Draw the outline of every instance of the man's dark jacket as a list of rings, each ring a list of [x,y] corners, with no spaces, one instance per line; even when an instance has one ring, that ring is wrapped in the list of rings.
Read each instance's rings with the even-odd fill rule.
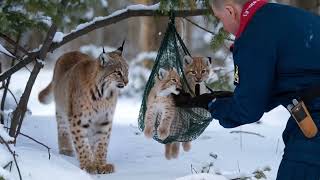
[[[215,102],[209,104],[209,108],[213,118],[218,119],[221,125],[227,128],[231,128],[257,121],[261,118],[264,112],[267,112],[279,105],[287,106],[293,98],[299,97],[306,89],[320,84],[320,17],[300,9],[279,4],[269,3],[264,6],[256,12],[239,38],[237,38],[234,44],[233,55],[235,67],[236,85],[233,97],[217,99]],[[286,129],[283,133],[283,139],[286,146],[283,159],[306,162],[320,165],[320,133],[315,137],[311,139],[305,138],[294,119],[290,118],[287,123]],[[309,103],[308,107],[319,129],[320,129],[320,97]]]

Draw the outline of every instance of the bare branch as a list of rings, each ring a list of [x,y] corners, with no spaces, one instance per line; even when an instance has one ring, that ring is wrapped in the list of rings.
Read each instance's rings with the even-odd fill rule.
[[[128,8],[123,10],[118,10],[122,13],[112,14],[102,19],[96,21],[82,29],[72,32],[65,36],[61,42],[56,43],[52,43],[48,51],[51,52],[63,45],[71,41],[92,31],[121,21],[132,17],[149,16],[169,16],[169,15],[156,9],[132,9]],[[39,56],[39,59],[42,59],[40,55],[40,51],[35,51],[37,52],[32,52],[28,53],[26,57],[14,66],[0,75],[0,82],[6,79],[14,73],[33,61]],[[207,9],[196,9],[192,10],[177,10],[173,11],[176,17],[198,16],[207,14],[209,10]],[[21,48],[18,49],[22,50]]]
[[[17,169],[19,175],[19,179],[22,180],[22,178],[19,166],[18,165],[15,155],[15,152],[11,150],[11,149],[8,143],[0,136],[0,143],[6,144],[5,145],[9,151],[12,155]]]
[[[254,135],[258,136],[262,138],[266,137],[262,135],[257,133],[245,131],[233,131],[229,132],[232,134],[233,133],[241,133],[239,134],[243,133],[253,135]]]
[[[203,30],[204,31],[205,31],[213,35],[217,35],[218,34],[205,28],[199,25],[191,20],[187,18],[183,18],[185,19],[190,23],[199,28]],[[227,38],[226,39],[233,42],[235,40],[229,37]]]
[[[47,148],[49,157],[50,160],[51,157],[50,150],[51,148],[50,147],[35,139],[30,136],[27,135],[20,132],[19,133],[20,135],[30,139],[35,142],[41,145],[46,148]]]
[[[15,96],[11,90],[5,85],[4,85],[0,88],[3,88],[8,89],[6,90],[10,93],[14,100],[17,105],[18,103],[18,102]]]
[[[45,147],[46,148],[47,148],[49,161],[51,158],[50,150],[51,148],[37,140],[28,135],[24,134],[20,132],[19,133],[19,134],[37,143]]]
[[[36,61],[36,63],[32,71],[27,83],[24,91],[20,99],[19,103],[17,107],[13,113],[13,116],[11,121],[11,125],[10,129],[9,134],[11,137],[15,137],[15,141],[20,131],[25,113],[27,109],[27,105],[33,85],[40,70],[43,66],[43,64],[38,61]],[[53,24],[50,28],[45,41],[44,42],[42,47],[39,52],[38,56],[34,57],[37,59],[41,59],[41,60],[45,59],[47,53],[52,42],[54,35],[55,34],[57,29],[56,25]]]
[[[185,19],[190,23],[199,28],[213,35],[217,35],[218,34],[205,28],[197,24],[191,20],[187,18],[183,18]]]
[[[0,77],[0,81],[3,81],[19,70],[24,67],[28,64],[35,60],[39,53],[39,51],[35,52],[32,52],[27,55],[23,60],[19,61],[19,63],[18,63],[6,71],[1,74]]]
[[[98,20],[80,30],[72,32],[64,37],[62,41],[58,43],[53,43],[50,49],[50,51],[52,51],[69,42],[75,39],[92,31],[118,22],[132,17],[147,16],[168,16],[168,14],[162,12],[157,9],[132,9],[128,8],[124,10],[123,11],[123,12],[116,15],[112,15],[108,16],[107,17],[100,20]],[[173,11],[173,12],[176,17],[180,17],[195,16],[204,15],[208,13],[208,9],[196,9],[192,10],[177,10]]]
[[[19,132],[19,134],[37,143],[44,147],[48,150],[48,155],[49,161],[51,159],[51,155],[50,150],[51,148],[43,143],[39,141],[34,138],[33,138],[30,136],[23,133]],[[10,130],[10,128],[5,126],[4,127],[4,128]]]
[[[0,37],[10,44],[14,47],[18,47],[16,48],[25,54],[28,54],[28,51],[18,44],[16,42],[6,35],[0,32]]]

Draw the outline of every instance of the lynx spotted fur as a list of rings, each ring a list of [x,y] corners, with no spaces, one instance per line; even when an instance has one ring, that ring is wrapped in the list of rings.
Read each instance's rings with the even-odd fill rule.
[[[110,173],[114,172],[114,165],[107,163],[106,159],[108,146],[111,133],[113,117],[117,101],[118,92],[119,88],[126,86],[128,82],[128,66],[122,56],[122,46],[118,50],[107,53],[103,52],[96,60],[87,55],[76,51],[67,53],[61,56],[57,61],[55,67],[52,81],[45,89],[40,92],[39,97],[39,101],[46,104],[50,98],[50,95],[54,97],[56,108],[56,116],[58,132],[59,152],[63,154],[71,156],[74,148],[80,163],[80,168],[92,173]]]
[[[157,116],[160,116],[159,121],[160,123],[157,129],[158,138],[164,140],[169,136],[170,132],[170,127],[176,116],[175,106],[173,100],[172,94],[178,94],[181,88],[180,77],[175,69],[166,70],[161,68],[158,73],[154,86],[149,93],[147,105],[147,110],[145,116],[145,124],[144,133],[146,137],[151,138],[154,134],[155,129],[155,124]]]
[[[210,71],[211,61],[209,58],[205,57],[195,57],[185,56],[183,62],[184,60],[184,69],[185,75],[190,87],[195,93],[195,88],[196,84],[200,84],[200,90],[199,94],[207,93],[207,89],[204,83],[209,77]],[[180,142],[175,142],[173,143],[165,144],[165,155],[166,159],[177,158],[179,154],[180,144]],[[189,151],[191,148],[191,142],[182,142],[182,146],[184,150],[185,151]]]

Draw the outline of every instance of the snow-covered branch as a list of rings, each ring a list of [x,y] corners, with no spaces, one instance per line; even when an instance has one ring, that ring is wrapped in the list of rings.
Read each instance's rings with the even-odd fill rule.
[[[75,39],[92,31],[118,22],[132,17],[149,16],[168,16],[168,13],[163,12],[159,10],[159,3],[154,5],[149,6],[141,5],[131,5],[124,9],[119,10],[105,17],[95,17],[92,21],[78,25],[77,27],[68,34],[63,35],[60,31],[53,35],[53,42],[50,47],[44,48],[50,52],[51,52],[63,45]],[[17,64],[7,71],[0,75],[0,81],[4,80],[11,75],[36,59],[36,58],[41,59],[43,58],[38,58],[42,53],[38,50],[39,51],[30,52]],[[174,10],[173,12],[176,17],[183,17],[205,15],[210,11],[207,9],[185,9],[183,10]]]
[[[159,10],[159,3],[154,5],[149,6],[141,5],[132,5],[127,7],[127,8],[116,11],[108,16],[104,17],[95,17],[92,21],[78,25],[77,27],[68,34],[67,34],[62,38],[57,38],[62,41],[53,43],[50,49],[52,51],[69,42],[96,29],[104,27],[132,17],[149,16],[168,16],[168,13],[163,12]],[[210,11],[207,9],[187,9],[185,10],[174,10],[173,12],[176,17],[183,17],[194,16],[205,15]]]

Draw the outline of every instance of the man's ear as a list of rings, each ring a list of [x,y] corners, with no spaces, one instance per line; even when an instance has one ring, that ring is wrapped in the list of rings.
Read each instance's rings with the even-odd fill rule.
[[[232,4],[227,4],[226,6],[225,4],[225,9],[230,16],[231,16],[234,21],[240,21],[241,13],[241,9],[238,5]]]
[[[236,19],[236,15],[237,17],[236,13],[237,15],[235,7],[232,5],[228,5],[230,4],[226,5],[225,6],[225,10],[227,11],[228,15],[229,15],[234,19]]]

